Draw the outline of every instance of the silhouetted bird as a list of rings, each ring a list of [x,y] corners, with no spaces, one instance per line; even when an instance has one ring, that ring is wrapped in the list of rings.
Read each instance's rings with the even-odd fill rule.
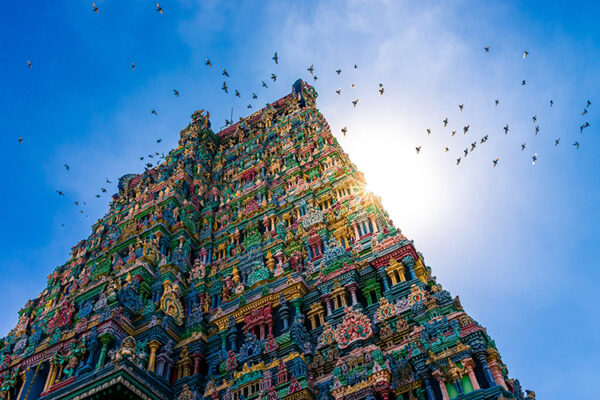
[[[163,11],[159,3],[156,3],[157,7],[156,11],[160,13],[162,16],[163,12]]]
[[[416,148],[415,146],[416,153],[419,154],[421,150],[421,147],[423,146],[417,146]]]
[[[64,193],[62,191],[58,190],[55,192],[57,192],[59,196],[64,196]]]
[[[260,81],[262,82],[262,86],[266,88],[268,88],[268,86],[264,81]]]
[[[228,88],[225,81],[224,83],[223,81],[223,85],[221,89],[226,93],[228,93]]]
[[[32,66],[32,62],[31,64],[30,60],[27,60],[28,68],[31,68]]]
[[[509,126],[507,123],[504,128],[503,128],[505,132],[505,134],[507,134],[509,130]]]
[[[468,131],[470,127],[470,125],[467,125],[463,127],[463,133],[465,136]]]
[[[469,153],[468,148],[466,148],[463,150],[464,153],[465,158],[468,154]]]
[[[456,165],[459,165],[461,161],[461,157],[457,158],[457,160]]]
[[[529,52],[525,50],[523,53],[523,54],[522,58],[525,59],[526,57],[529,53]]]
[[[442,121],[444,125],[444,127],[447,127],[448,122],[448,118],[447,117]]]
[[[495,104],[496,108],[499,103],[499,100],[497,99],[494,101],[494,106]]]
[[[532,157],[532,165],[535,165],[536,162],[538,157],[537,158],[537,153],[535,153]]]
[[[526,147],[526,143],[522,143],[521,146],[522,151],[524,151]]]
[[[108,191],[104,188],[101,188],[101,192],[105,193]]]
[[[251,109],[252,107],[251,103],[250,105],[249,103],[247,106],[248,109]]]
[[[452,136],[454,136],[455,135],[457,131],[456,130],[452,130],[451,135]]]
[[[174,89],[173,88],[174,95],[178,97],[179,97],[179,93],[178,90]]]
[[[497,158],[491,162],[493,162],[493,167],[496,167],[498,163],[499,159],[500,158]]]
[[[587,103],[586,108],[590,106],[592,104],[590,100],[587,100]]]
[[[560,143],[560,138],[556,138],[558,139],[555,139],[555,147],[559,145],[558,144]]]
[[[96,3],[93,3],[93,12],[98,13],[99,11],[98,7],[97,7]]]
[[[535,130],[535,135],[537,135],[539,133],[540,129],[539,125],[536,125]]]
[[[533,123],[535,124],[536,120],[537,122],[537,117],[535,114],[532,118]]]
[[[551,99],[549,103],[550,103],[550,107],[554,106],[553,105],[553,100]]]
[[[212,65],[208,57],[206,57],[206,60],[205,65],[210,66],[208,67],[212,68]]]
[[[134,70],[135,70],[135,64],[133,61],[132,64],[131,69]]]
[[[67,171],[71,169],[70,168],[68,164],[64,164],[64,166]]]
[[[583,112],[582,111],[581,115],[586,115],[588,112],[587,108],[585,108]]]
[[[151,114],[156,115],[157,115],[157,113],[155,109],[152,109],[151,112]]]
[[[522,86],[526,85],[526,80],[522,80]]]
[[[444,148],[444,152],[448,152],[449,151],[449,147],[445,146]]]
[[[277,79],[277,75],[273,73],[271,75],[271,79],[275,82]]]
[[[21,135],[18,140],[18,143],[22,143],[23,141],[23,139]]]
[[[477,142],[473,142],[472,144],[471,142],[471,152],[476,148]]]
[[[358,98],[353,101],[352,102],[354,108],[355,108],[359,100]]]
[[[343,134],[343,136],[346,136],[347,132],[347,128],[345,125],[341,130]]]
[[[257,99],[257,95],[254,93],[253,92],[252,97],[253,99]]]
[[[488,46],[487,45],[484,49],[486,54],[489,54],[490,47]]]
[[[336,92],[339,96],[341,93],[341,88],[338,88],[336,91]]]
[[[464,107],[464,104],[459,104],[459,106],[458,106],[460,111],[462,112]]]
[[[236,97],[240,97],[241,99],[241,96],[238,90],[236,88],[235,90],[235,95]]]
[[[580,133],[582,133],[584,128],[586,128],[590,126],[589,122],[586,122],[580,126]]]
[[[354,65],[354,69],[357,69],[358,67],[355,63]]]
[[[577,140],[573,145],[574,146],[578,147],[576,148],[579,149],[580,144]]]
[[[315,81],[318,80],[318,76],[316,75],[314,75],[313,78]]]
[[[343,70],[339,69],[335,71],[337,75],[341,75],[340,74],[342,71]]]
[[[106,183],[111,184],[112,183],[107,177],[106,179]]]
[[[274,55],[272,58],[275,62],[277,65],[278,63],[278,56],[276,51]]]
[[[379,88],[379,95],[381,96],[384,92],[384,88],[383,86]]]
[[[431,129],[427,128],[426,130],[428,137],[431,133]]]
[[[227,76],[225,77],[230,77],[230,76],[224,67],[223,69],[222,67],[222,75]]]
[[[312,77],[314,69],[313,67],[313,64],[311,64],[307,69],[307,70],[311,75]]]

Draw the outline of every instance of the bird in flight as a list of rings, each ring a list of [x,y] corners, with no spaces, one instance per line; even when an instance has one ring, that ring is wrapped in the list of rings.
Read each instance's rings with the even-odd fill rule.
[[[268,86],[263,80],[262,82],[262,86],[266,88],[268,88]]]
[[[64,193],[62,191],[58,190],[55,191],[57,192],[59,196],[64,196]]]
[[[111,184],[112,183],[107,177],[106,179],[106,183]]]
[[[132,64],[131,69],[134,70],[135,70],[135,64],[133,61]]]
[[[521,145],[521,149],[523,152],[526,148],[526,143],[522,143]]]
[[[156,115],[157,115],[157,113],[155,109],[154,108],[151,110],[151,114]]]
[[[532,118],[533,123],[535,124],[536,120],[537,122],[537,117],[535,114]]]
[[[498,163],[499,159],[500,158],[497,158],[492,161],[493,163],[493,167],[496,167]]]
[[[590,100],[587,100],[587,103],[586,108],[590,106],[592,104]]]
[[[354,69],[357,69],[358,67],[355,63],[354,65]]]
[[[431,133],[431,129],[427,128],[426,130],[428,137]]]
[[[454,130],[451,132],[451,136],[454,136],[456,134],[456,130]]]
[[[532,165],[536,165],[535,164],[537,160],[537,153],[535,153],[532,157]]]
[[[578,150],[580,145],[580,144],[577,140],[573,145],[574,147],[575,145]]]
[[[101,190],[104,194],[105,193],[108,191],[106,189],[102,187]]]
[[[341,93],[341,88],[338,88],[336,91],[336,92],[339,96]]]
[[[18,143],[22,143],[23,141],[23,139],[21,135],[18,140]]]
[[[275,52],[273,57],[271,58],[276,62],[274,63],[278,64],[278,56],[277,52]]]
[[[490,47],[488,46],[487,45],[484,49],[486,54],[489,54]]]
[[[448,119],[447,117],[442,121],[444,125],[444,127],[446,127],[448,123]]]
[[[311,64],[307,69],[307,70],[311,75],[312,77],[314,69],[313,67],[313,64]]]
[[[235,95],[236,97],[240,97],[241,99],[241,96],[238,90],[236,88],[235,90]]]
[[[470,127],[470,125],[465,125],[467,126],[464,126],[463,130],[463,134],[466,135]]]
[[[230,77],[228,73],[225,68],[222,68],[222,75],[229,77]]]
[[[340,74],[342,71],[343,70],[339,69],[335,71],[337,75],[341,75]]]
[[[318,77],[317,75],[314,75],[313,78],[315,81],[319,78]]]
[[[476,147],[477,143],[476,141],[472,143],[471,144],[471,153]]]
[[[540,129],[539,125],[536,125],[535,130],[535,135],[537,135],[539,133]]]
[[[509,126],[507,123],[504,128],[503,128],[505,132],[505,136],[508,132],[509,130]]]
[[[456,164],[457,165],[459,165],[461,161],[461,157],[459,157],[458,159],[457,157]]]
[[[247,108],[250,109],[252,108],[252,105],[250,104],[248,104]]]
[[[560,138],[556,138],[558,139],[555,139],[555,147],[559,145],[558,144],[560,143]]]
[[[160,138],[155,141],[158,143],[159,143],[163,140]]]
[[[495,104],[496,108],[499,103],[499,100],[497,99],[494,101],[494,106]]]
[[[347,128],[345,125],[341,130],[343,134],[343,136],[346,136],[347,132]]]
[[[522,81],[521,85],[524,86],[526,85],[526,80],[522,80]]]
[[[359,100],[358,98],[353,101],[352,102],[354,108],[355,108]]]
[[[271,74],[271,79],[275,82],[277,79],[277,75],[274,73]]]
[[[459,106],[458,106],[460,111],[462,112],[464,107],[464,104],[459,104]]]
[[[464,156],[466,157],[467,156],[469,152],[468,148],[465,148],[464,151]]]
[[[206,60],[205,65],[210,66],[208,67],[212,68],[212,65],[208,57],[206,57]]]
[[[95,196],[96,198],[100,198],[101,196],[97,194]]]
[[[444,148],[444,152],[448,152],[449,151],[449,147],[445,146]]]
[[[31,68],[32,66],[32,62],[31,64],[30,60],[27,60],[28,68]]]
[[[65,169],[68,171],[70,170],[70,166],[68,164],[64,164]]]
[[[423,146],[417,146],[416,148],[415,146],[416,153],[419,154],[421,150],[421,147]]]
[[[174,95],[178,97],[180,96],[178,95],[180,95],[178,90],[174,89],[173,88]]]
[[[550,107],[554,106],[553,105],[553,101],[551,98],[550,103]]]
[[[582,115],[586,115],[588,112],[587,108],[584,108],[584,111],[580,114]]]
[[[98,13],[99,11],[98,7],[97,7],[96,3],[93,3],[93,12]]]
[[[383,95],[384,91],[384,87],[382,85],[379,89],[379,94],[380,96]]]
[[[257,99],[257,95],[254,93],[253,92],[252,97],[253,99]]]
[[[586,128],[590,126],[589,122],[586,122],[580,126],[580,133],[582,133],[584,128]]]
[[[351,88],[355,88],[357,86],[354,84],[355,83],[351,84]]]
[[[525,59],[529,53],[529,52],[525,50],[523,53],[523,54],[522,58]]]
[[[159,3],[156,3],[157,7],[156,11],[160,13],[162,16],[163,12],[163,11]]]

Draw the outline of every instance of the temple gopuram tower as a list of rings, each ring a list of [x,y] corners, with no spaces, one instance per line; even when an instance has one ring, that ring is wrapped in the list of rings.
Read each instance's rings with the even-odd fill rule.
[[[258,400],[376,400],[525,399],[518,381],[510,378],[493,340],[463,309],[459,301],[434,280],[421,252],[393,224],[378,198],[365,190],[365,180],[340,147],[315,104],[317,95],[312,87],[298,79],[290,94],[215,134],[205,111],[194,112],[191,123],[181,131],[179,144],[161,164],[141,174],[123,175],[106,215],[92,226],[92,234],[73,247],[70,259],[51,274],[43,292],[20,309],[18,325],[0,342],[0,399],[21,400],[31,399]]]

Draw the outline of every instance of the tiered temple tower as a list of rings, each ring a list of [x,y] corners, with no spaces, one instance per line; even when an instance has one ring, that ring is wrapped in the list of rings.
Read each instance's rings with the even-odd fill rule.
[[[123,176],[107,214],[92,226],[92,234],[72,248],[71,258],[49,276],[46,289],[19,312],[19,323],[0,344],[0,399],[196,399],[255,400],[298,399],[373,400],[524,399],[519,383],[511,379],[487,330],[466,314],[458,300],[436,282],[422,255],[392,222],[376,196],[365,191],[365,181],[331,133],[327,123],[315,106],[316,90],[299,79],[289,95],[214,135],[206,112],[195,112],[190,123],[180,134],[179,146],[158,166],[143,173]]]

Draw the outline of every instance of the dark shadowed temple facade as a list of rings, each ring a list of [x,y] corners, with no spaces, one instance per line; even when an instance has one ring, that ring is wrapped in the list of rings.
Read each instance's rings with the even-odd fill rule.
[[[19,312],[19,323],[0,344],[0,399],[49,399],[298,400],[302,399],[371,400],[524,399],[518,380],[511,379],[493,341],[484,328],[466,314],[459,301],[435,281],[422,255],[392,222],[376,196],[365,191],[365,180],[333,137],[324,118],[315,107],[316,91],[299,79],[289,95],[216,134],[211,129],[208,113],[195,112],[190,123],[180,134],[179,146],[158,166],[143,173],[122,176],[108,213],[92,226],[92,234],[72,248],[71,258],[49,276],[46,289]]]

